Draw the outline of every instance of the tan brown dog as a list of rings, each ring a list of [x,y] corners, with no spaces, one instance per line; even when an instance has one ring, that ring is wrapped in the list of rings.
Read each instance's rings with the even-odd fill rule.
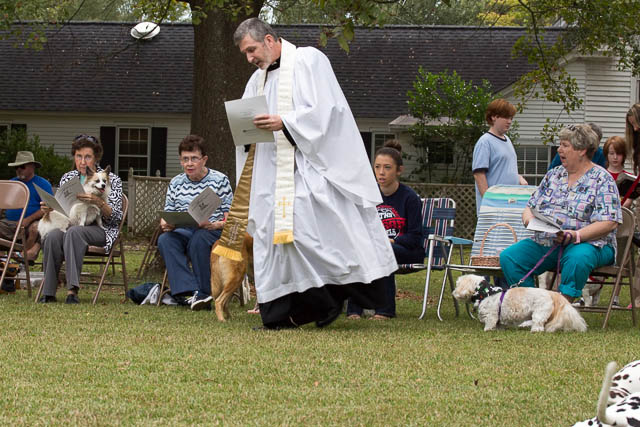
[[[249,234],[245,233],[242,250],[242,261],[234,261],[213,253],[213,249],[218,243],[217,241],[212,248],[210,260],[211,270],[211,289],[212,295],[215,299],[215,309],[218,320],[223,322],[231,316],[228,310],[228,304],[235,291],[241,286],[247,270],[253,270],[253,239]]]

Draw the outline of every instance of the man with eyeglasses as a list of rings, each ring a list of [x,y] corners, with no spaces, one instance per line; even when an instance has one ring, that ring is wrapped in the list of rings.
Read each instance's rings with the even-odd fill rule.
[[[29,189],[30,196],[26,212],[22,223],[25,230],[25,238],[24,245],[27,252],[26,256],[29,261],[34,260],[37,256],[40,249],[39,237],[37,227],[39,219],[43,216],[43,212],[40,208],[41,199],[33,185],[36,184],[43,189],[53,195],[51,184],[45,179],[35,174],[35,170],[43,165],[39,162],[35,161],[33,153],[29,151],[18,151],[15,162],[8,163],[8,167],[16,167],[16,177],[11,179],[23,182]],[[19,218],[22,213],[22,209],[11,209],[5,211],[5,218],[0,220],[0,237],[6,239],[11,240],[14,236]],[[2,290],[7,291],[13,291],[14,281],[8,281],[2,284]]]
[[[164,211],[187,211],[190,202],[207,187],[212,188],[221,200],[221,204],[209,219],[195,228],[175,227],[161,219],[160,225],[163,232],[158,239],[158,249],[165,262],[172,295],[179,305],[189,306],[193,310],[210,309],[212,300],[210,282],[210,257],[211,247],[220,237],[231,203],[233,195],[228,177],[220,172],[207,168],[206,163],[208,158],[205,150],[203,137],[188,134],[179,145],[180,161],[184,171],[172,179],[166,194]]]
[[[375,308],[385,304],[384,282],[380,280],[397,270],[395,257],[376,208],[382,199],[355,120],[327,57],[314,47],[298,47],[279,37],[269,25],[255,18],[242,21],[234,33],[234,42],[247,60],[258,68],[247,84],[243,99],[265,94],[270,113],[255,116],[253,122],[256,128],[274,132],[275,143],[260,143],[237,156],[237,166],[253,163],[248,210],[241,206],[230,214],[228,230],[241,225],[247,215],[247,232],[253,236],[254,275],[261,317],[265,328],[278,329],[295,327],[314,321],[319,328],[332,323],[341,313],[344,300],[350,297],[363,308]],[[229,231],[222,239],[232,251],[236,242]],[[239,201],[243,186],[239,183],[236,195]],[[249,176],[249,166],[240,181]]]

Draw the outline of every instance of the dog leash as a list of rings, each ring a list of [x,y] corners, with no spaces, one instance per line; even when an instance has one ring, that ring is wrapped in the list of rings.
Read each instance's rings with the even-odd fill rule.
[[[560,247],[557,261],[557,265],[556,269],[557,273],[560,273],[560,261],[562,257],[564,246],[559,243],[555,243],[541,258],[531,270],[521,279],[516,284],[512,285],[507,289],[503,290],[500,297],[498,311],[498,325],[500,324],[501,312],[502,305],[506,292],[511,288],[520,286],[543,262],[559,245]],[[565,237],[571,233],[569,233],[564,233],[563,242]]]
[[[541,258],[529,272],[521,279],[515,284],[510,286],[510,288],[520,286],[542,263],[559,245],[560,247],[559,253],[558,255],[556,271],[560,274],[560,261],[562,257],[564,246],[559,243],[555,243]],[[570,236],[570,233],[564,233],[563,241],[568,236]]]

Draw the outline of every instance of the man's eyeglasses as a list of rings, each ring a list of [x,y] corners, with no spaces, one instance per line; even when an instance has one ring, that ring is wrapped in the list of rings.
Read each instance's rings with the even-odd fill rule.
[[[190,162],[192,163],[196,163],[200,161],[204,157],[199,157],[195,156],[187,157],[186,156],[180,158],[181,163],[186,164]]]
[[[17,166],[16,167],[17,170],[26,168],[26,164],[21,165]]]
[[[97,139],[95,137],[88,135],[84,134],[80,134],[82,135],[79,135],[74,138],[74,142],[76,142],[81,139],[85,139],[93,143],[98,143]]]

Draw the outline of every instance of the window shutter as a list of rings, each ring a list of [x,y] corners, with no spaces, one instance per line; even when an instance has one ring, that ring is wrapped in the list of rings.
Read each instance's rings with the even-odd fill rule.
[[[372,133],[370,132],[360,132],[364,145],[366,151],[370,161],[372,160],[372,147],[371,149],[372,143]]]
[[[166,176],[166,166],[167,144],[167,127],[153,127],[151,134],[151,144],[150,167],[150,175],[155,177],[156,170],[160,171],[161,176]]]
[[[103,167],[110,165],[113,172],[117,173],[115,161],[116,128],[117,127],[100,127],[100,141],[103,147],[103,154],[102,159],[100,162],[100,166]]]
[[[11,123],[11,129],[14,130],[24,130],[26,133],[27,127],[27,125],[25,124],[17,124],[13,123],[12,125]]]

